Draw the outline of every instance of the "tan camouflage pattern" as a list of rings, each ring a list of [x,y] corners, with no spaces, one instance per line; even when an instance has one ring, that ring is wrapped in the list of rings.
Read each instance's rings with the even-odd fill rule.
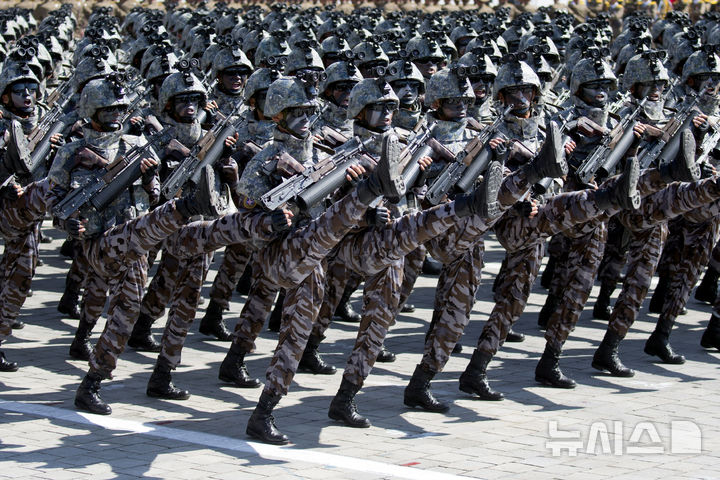
[[[280,288],[269,279],[261,273],[262,265],[258,264],[253,256],[251,262],[253,275],[250,290],[233,333],[233,343],[241,345],[243,351],[250,352],[255,350],[255,340],[261,332],[266,319],[273,306],[276,297]]]
[[[209,295],[210,299],[220,305],[224,311],[229,308],[229,302],[232,296],[233,291],[245,269],[251,260],[253,252],[249,245],[243,244],[234,244],[226,247],[222,262],[219,267],[211,288]]]

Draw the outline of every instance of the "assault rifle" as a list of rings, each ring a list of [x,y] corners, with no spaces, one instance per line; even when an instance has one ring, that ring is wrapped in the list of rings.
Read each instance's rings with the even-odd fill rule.
[[[641,169],[646,169],[657,163],[656,160],[660,160],[658,164],[667,163],[667,159],[672,160],[679,150],[679,143],[680,139],[678,133],[687,128],[693,128],[693,119],[699,112],[693,109],[698,101],[699,96],[696,96],[689,106],[669,121],[663,129],[659,131],[661,137],[651,142],[648,142],[648,148],[644,149],[638,159],[639,163]]]
[[[231,122],[231,118],[243,107],[241,102],[227,116],[215,125],[194,145],[189,154],[170,174],[162,186],[161,191],[164,198],[169,199],[174,198],[184,185],[189,184],[193,187],[199,183],[202,170],[206,165],[213,165],[221,158],[224,148],[224,144],[226,137],[234,135],[237,129]]]
[[[607,178],[615,169],[618,163],[635,141],[634,128],[638,114],[641,112],[647,99],[645,97],[630,114],[620,119],[620,122],[609,134],[605,135],[600,143],[585,159],[576,171],[576,175],[582,183],[589,183],[594,176],[596,176],[602,179]]]
[[[54,216],[62,220],[66,220],[83,207],[88,204],[98,212],[114,201],[122,191],[126,189],[142,176],[141,167],[142,160],[152,154],[153,148],[157,145],[169,142],[175,134],[174,128],[166,128],[150,137],[145,145],[132,147],[124,156],[117,159],[111,164],[106,167],[107,173],[84,186],[76,189],[71,192],[53,208],[52,212]]]
[[[288,202],[294,199],[301,209],[306,210],[313,205],[334,191],[345,182],[346,168],[357,161],[356,157],[363,153],[367,143],[371,142],[372,138],[362,141],[357,137],[353,138],[337,149],[335,153],[313,165],[305,168],[302,172],[294,175],[262,196],[260,201],[268,210],[274,210]]]
[[[40,120],[36,126],[28,136],[28,149],[31,153],[29,161],[27,165],[27,171],[22,173],[38,178],[40,168],[50,152],[51,146],[50,139],[52,136],[62,132],[67,126],[64,122],[60,121],[64,114],[64,111],[71,97],[70,80],[67,80],[62,84],[52,93],[48,99],[51,108]]]
[[[432,157],[434,152],[448,150],[431,137],[435,122],[428,125],[423,122],[414,130],[414,134],[410,137],[407,144],[400,154],[400,164],[402,168],[402,172],[403,181],[407,189],[411,188],[420,176],[420,167],[418,160],[426,156]],[[435,149],[430,143],[434,141]]]
[[[433,205],[438,204],[454,187],[464,193],[470,190],[477,177],[486,169],[492,159],[493,154],[492,150],[487,144],[512,108],[511,105],[490,125],[481,131],[479,135],[467,144],[465,148],[454,157],[453,161],[449,162],[430,187],[425,197]]]

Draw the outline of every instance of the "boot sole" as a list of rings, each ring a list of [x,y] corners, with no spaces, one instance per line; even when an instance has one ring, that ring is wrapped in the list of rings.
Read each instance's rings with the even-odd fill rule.
[[[276,445],[286,445],[290,443],[289,439],[281,439],[275,440],[267,438],[264,438],[260,435],[256,434],[250,430],[246,430],[246,434],[250,437],[265,443]]]
[[[686,129],[681,132],[680,152],[681,160],[679,180],[685,182],[694,182],[700,179],[700,169],[695,161],[696,153],[696,144],[695,139],[690,129]]]
[[[368,421],[368,423],[367,424],[363,423],[364,424],[354,424],[346,421],[345,419],[338,415],[333,414],[329,412],[328,417],[333,420],[340,422],[349,427],[354,428],[369,428],[373,425]]]
[[[231,384],[239,388],[257,388],[262,385],[259,381],[255,381],[258,383],[245,383],[241,384],[236,380],[229,377],[223,376],[219,376],[219,380],[225,383]]]
[[[620,374],[617,372],[613,372],[601,364],[597,363],[594,360],[591,365],[595,369],[604,373],[607,373],[612,376],[622,378],[629,378],[634,377],[634,370],[628,374]]]
[[[645,347],[643,352],[648,355],[658,357],[662,362],[666,364],[677,365],[684,364],[687,360],[681,356],[675,360],[671,359],[667,359],[662,357],[661,353],[653,349]]]
[[[489,401],[500,401],[504,400],[504,395],[500,394],[500,397],[491,397],[480,393],[474,389],[470,387],[465,386],[461,384],[459,388],[462,392],[473,395],[482,400]]]
[[[316,375],[333,375],[335,374],[337,370],[336,369],[323,371],[318,371],[303,367],[304,368],[298,367],[297,372],[300,373],[304,373]]]
[[[576,384],[563,384],[552,381],[554,380],[543,378],[545,377],[538,377],[536,374],[535,381],[545,386],[556,388],[565,389],[574,389],[576,386]]]
[[[112,409],[110,407],[108,410],[98,411],[92,409],[86,405],[82,403],[81,403],[76,400],[74,403],[75,407],[81,410],[89,412],[94,414],[101,415],[109,415],[112,413]]]
[[[181,396],[173,396],[165,395],[159,392],[155,392],[148,390],[146,392],[147,397],[156,398],[168,400],[186,400],[190,398],[191,396],[190,394]]]
[[[447,413],[450,409],[449,405],[442,408],[428,408],[423,404],[419,402],[409,401],[406,399],[404,399],[404,404],[410,408],[414,408],[418,407],[425,411],[433,413]]]

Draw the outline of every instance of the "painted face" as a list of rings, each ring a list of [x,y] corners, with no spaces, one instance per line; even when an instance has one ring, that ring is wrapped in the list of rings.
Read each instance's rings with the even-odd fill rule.
[[[383,131],[389,129],[391,125],[394,112],[398,107],[398,103],[394,101],[385,101],[368,104],[364,109],[364,120],[369,128]]]
[[[311,119],[316,113],[317,109],[314,107],[294,107],[286,110],[284,122],[288,130],[298,137],[303,138],[309,134]]]
[[[203,95],[196,93],[188,93],[174,96],[172,100],[172,112],[176,120],[182,123],[192,123],[199,114],[200,106],[203,101]]]
[[[442,99],[440,103],[440,117],[445,120],[452,121],[459,121],[467,117],[467,113],[469,106],[473,104],[473,99],[464,97],[456,97],[454,98]]]
[[[34,110],[39,89],[38,83],[31,81],[22,81],[14,83],[9,89],[10,93],[10,101],[12,109],[23,114],[31,114]]]
[[[667,82],[663,80],[657,80],[655,81],[638,83],[637,88],[638,98],[641,99],[646,98],[650,101],[659,101],[666,86]]]
[[[107,132],[119,130],[122,126],[122,119],[127,110],[127,105],[119,105],[115,106],[106,107],[96,110],[94,121],[100,126],[101,130]]]
[[[700,92],[704,92],[709,95],[718,95],[718,91],[720,88],[720,74],[716,73],[701,73],[703,74],[698,74],[691,77],[694,79],[693,86]]]
[[[492,84],[494,80],[493,76],[487,75],[481,75],[479,76],[475,76],[470,78],[471,83],[474,93],[476,97],[475,104],[482,104],[486,99],[491,90]]]
[[[425,57],[414,60],[413,62],[417,67],[420,71],[422,75],[425,79],[429,79],[432,75],[444,67],[447,63],[445,58],[433,57]]]
[[[513,106],[512,113],[517,116],[525,115],[530,109],[535,96],[535,88],[531,85],[520,85],[503,89],[504,99],[505,106]]]
[[[612,81],[606,80],[599,80],[597,81],[587,82],[582,85],[580,89],[580,98],[592,107],[602,108],[607,104],[609,97],[609,93],[613,85]]]
[[[241,93],[248,78],[250,72],[247,67],[231,67],[221,71],[220,80],[224,91],[232,95],[236,95]]]
[[[410,106],[415,104],[419,96],[420,86],[419,82],[412,80],[398,80],[393,82],[392,86],[402,105],[406,106]]]
[[[330,88],[331,94],[331,98],[335,105],[346,108],[349,104],[350,93],[352,89],[357,82],[353,81],[340,81],[332,84]]]

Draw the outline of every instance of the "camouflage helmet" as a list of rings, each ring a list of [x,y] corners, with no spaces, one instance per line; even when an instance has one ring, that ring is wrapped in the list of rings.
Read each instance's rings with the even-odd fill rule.
[[[223,48],[216,53],[212,62],[212,77],[215,78],[225,70],[232,67],[244,67],[248,69],[248,74],[252,73],[254,67],[245,54],[241,49],[239,45],[236,44],[232,46]]]
[[[413,61],[425,58],[437,58],[445,61],[446,57],[437,41],[418,36],[411,38],[406,45],[406,52]]]
[[[330,56],[329,60],[333,60],[335,56],[339,54],[340,52],[351,51],[351,48],[345,39],[335,35],[332,35],[325,38],[320,45],[319,53],[322,59],[326,61],[326,57]]]
[[[261,40],[258,45],[255,52],[254,65],[258,67],[266,65],[268,58],[273,57],[277,58],[282,57],[287,57],[290,53],[290,49],[284,38],[280,35],[270,35]]]
[[[287,61],[285,65],[284,74],[287,75],[291,75],[300,70],[308,69],[321,71],[324,70],[324,65],[320,56],[316,50],[310,46],[309,41],[301,41],[296,47],[292,49],[290,53],[287,57]]]
[[[438,100],[453,98],[466,98],[475,99],[475,95],[468,76],[475,72],[477,67],[471,67],[461,64],[455,64],[448,68],[445,68],[432,75],[429,80],[427,86],[427,91],[425,95],[425,104],[430,107]]]
[[[114,106],[125,105],[127,107],[130,103],[125,91],[123,74],[118,73],[114,73],[104,78],[91,80],[83,89],[77,104],[77,109],[78,113],[81,118],[92,118],[98,109]]]
[[[522,52],[518,54],[509,54],[514,55],[514,59],[508,59],[499,69],[493,85],[493,98],[497,100],[499,98],[498,95],[503,89],[514,86],[525,85],[530,85],[535,86],[538,95],[541,90],[541,85],[539,77],[531,67],[524,61],[525,56]]]
[[[711,73],[720,74],[720,56],[717,51],[717,46],[705,46],[703,49],[692,54],[686,61],[682,71],[682,82],[686,83],[688,79],[694,75]]]
[[[335,35],[337,28],[344,22],[340,19],[335,18],[331,18],[327,20],[317,28],[316,34],[319,41],[322,42],[328,37]]]
[[[269,86],[265,103],[265,116],[273,117],[283,112],[285,109],[297,107],[318,107],[317,98],[307,84],[296,78],[290,77],[280,77]]]
[[[203,97],[202,108],[207,100],[207,93],[205,88],[201,81],[190,71],[198,68],[198,63],[196,59],[191,60],[183,60],[177,63],[175,67],[178,71],[169,75],[163,82],[160,88],[158,102],[158,106],[162,112],[174,96],[182,94],[195,93],[201,94]]]
[[[4,65],[0,74],[0,94],[4,94],[7,88],[14,83],[21,81],[33,81],[39,84],[40,83],[38,78],[27,63],[11,61]]]
[[[412,62],[404,59],[400,59],[390,64],[387,70],[387,74],[385,78],[391,85],[395,82],[401,80],[413,80],[419,82],[420,86],[419,91],[422,95],[425,91],[425,80],[420,71]]]
[[[77,66],[72,77],[75,91],[80,92],[84,85],[89,81],[94,79],[103,78],[114,71],[113,66],[109,64],[106,60],[101,57],[86,57]]]
[[[375,79],[364,79],[354,86],[350,94],[349,104],[347,110],[347,119],[353,119],[358,116],[363,109],[368,105],[373,103],[387,101],[395,101],[399,106],[399,99],[391,87],[384,78],[379,78]]]
[[[669,82],[669,77],[667,69],[662,62],[666,56],[666,52],[663,50],[655,51],[652,50],[634,55],[628,62],[624,71],[622,88],[629,91],[632,86],[638,83],[643,83],[655,81],[662,81]]]
[[[361,67],[366,64],[373,62],[383,63],[386,67],[389,63],[389,58],[378,43],[366,40],[361,42],[354,47],[352,51],[355,55],[357,65]]]
[[[157,78],[174,73],[178,71],[174,66],[180,60],[174,52],[170,52],[155,59],[149,66],[145,77],[150,84]]]
[[[358,82],[362,80],[363,78],[359,71],[352,62],[339,61],[330,65],[325,71],[326,77],[320,84],[319,91],[323,94],[333,83],[344,81],[351,81]]]
[[[277,70],[268,68],[259,68],[251,74],[246,83],[244,91],[244,103],[249,105],[249,100],[259,91],[268,89],[271,84],[280,77],[280,73]]]
[[[617,78],[613,72],[611,66],[601,57],[596,58],[588,57],[580,60],[574,67],[571,73],[569,85],[571,94],[576,95],[584,83],[602,80],[608,80],[613,82],[616,87],[617,83]]]
[[[502,51],[496,41],[490,37],[479,36],[471,41],[467,46],[466,53],[475,51],[477,55],[481,53],[489,56],[493,63],[499,63],[503,55]]]
[[[670,70],[677,74],[681,74],[684,63],[690,55],[701,48],[702,44],[702,32],[696,29],[692,28],[684,32],[679,32],[674,35],[672,41],[669,45],[668,50],[668,54],[670,58]]]

